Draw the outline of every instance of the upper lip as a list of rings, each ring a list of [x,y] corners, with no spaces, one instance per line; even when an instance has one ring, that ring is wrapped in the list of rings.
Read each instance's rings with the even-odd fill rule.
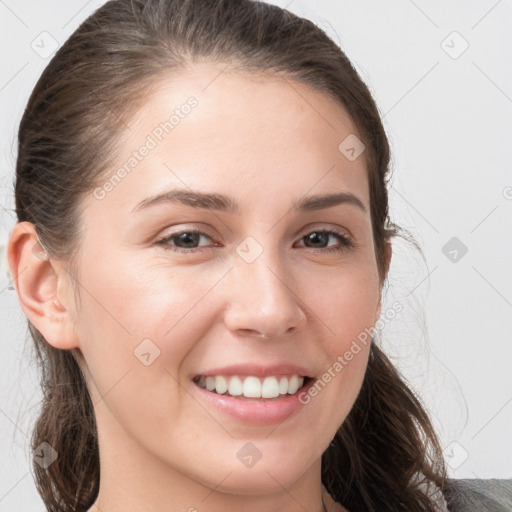
[[[201,376],[230,376],[234,375],[262,377],[273,376],[297,375],[300,377],[314,377],[312,371],[304,367],[288,363],[284,363],[267,365],[250,363],[221,367],[203,371],[194,375],[194,377]]]

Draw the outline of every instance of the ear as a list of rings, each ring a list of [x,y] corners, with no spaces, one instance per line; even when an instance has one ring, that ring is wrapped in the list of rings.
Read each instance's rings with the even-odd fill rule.
[[[74,318],[75,308],[71,284],[71,278],[63,266],[54,261],[49,259],[44,249],[40,244],[34,224],[27,222],[18,222],[10,233],[7,250],[7,258],[12,281],[22,309],[27,317],[49,344],[56,348],[63,349],[79,348],[79,342],[74,327]]]
[[[392,243],[386,240],[384,247],[384,271],[380,288],[382,292],[382,287],[385,280],[388,274],[391,262],[392,252]],[[381,313],[381,298],[379,298],[376,314],[376,322],[379,318]]]

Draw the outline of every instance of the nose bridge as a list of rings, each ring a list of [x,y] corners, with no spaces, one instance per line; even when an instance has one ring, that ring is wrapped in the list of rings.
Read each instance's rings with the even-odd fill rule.
[[[291,272],[286,268],[277,252],[277,248],[263,247],[254,241],[245,239],[237,248],[234,267],[230,273],[229,294],[229,306],[226,314],[225,321],[228,328],[233,331],[241,331],[258,336],[264,335],[270,338],[278,337],[290,332],[302,329],[306,316],[303,311],[302,302],[297,294]]]

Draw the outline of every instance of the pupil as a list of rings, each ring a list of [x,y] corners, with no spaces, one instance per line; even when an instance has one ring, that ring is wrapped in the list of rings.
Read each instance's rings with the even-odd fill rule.
[[[328,235],[327,233],[317,232],[313,232],[308,237],[311,242],[312,239],[314,244],[315,242],[315,238],[317,243],[318,241],[319,238],[320,240],[320,243],[326,243],[327,241],[326,239]],[[323,242],[321,239],[324,238]]]
[[[184,242],[187,246],[191,244],[192,245],[196,244],[198,240],[198,234],[196,233],[184,233],[180,235],[179,234],[179,238],[180,242]]]

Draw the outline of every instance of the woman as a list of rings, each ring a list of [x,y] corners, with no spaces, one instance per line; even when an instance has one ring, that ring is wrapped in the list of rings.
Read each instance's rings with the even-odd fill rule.
[[[379,115],[369,91],[341,50],[314,24],[277,7],[247,0],[120,0],[107,2],[80,26],[53,58],[33,91],[20,126],[16,186],[17,223],[9,236],[9,268],[41,362],[44,399],[32,439],[37,487],[49,511],[269,511],[412,511],[447,510],[450,488],[439,442],[423,407],[372,338],[381,312],[381,294],[391,259],[391,240],[401,232],[388,219],[387,191],[389,147]]]

